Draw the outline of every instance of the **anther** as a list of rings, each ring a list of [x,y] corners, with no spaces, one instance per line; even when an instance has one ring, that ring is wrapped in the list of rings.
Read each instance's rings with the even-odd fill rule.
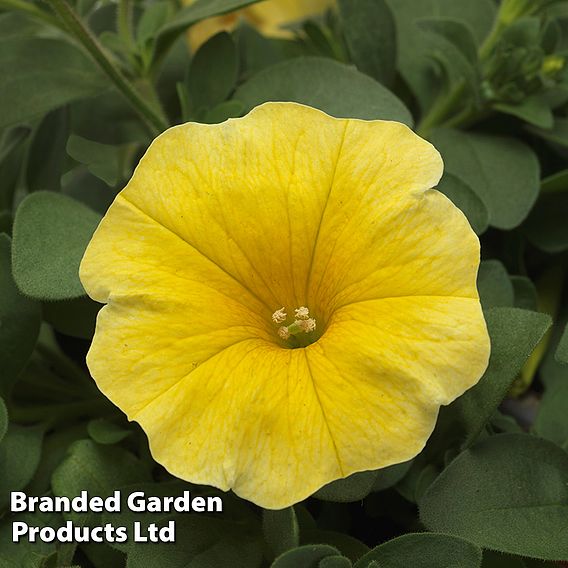
[[[306,333],[308,333],[315,330],[316,328],[316,323],[315,319],[311,318],[307,318],[309,319],[301,320],[297,320],[295,323],[299,325],[302,330]]]
[[[273,322],[278,324],[283,322],[286,320],[287,316],[284,306],[282,308],[276,311],[272,314],[272,320]]]
[[[302,307],[295,309],[295,317],[298,319],[303,320],[307,320],[309,317],[309,310],[307,307],[303,306]]]
[[[278,329],[278,334],[281,338],[286,340],[287,339],[290,337],[290,333],[287,327],[285,326],[283,326]]]

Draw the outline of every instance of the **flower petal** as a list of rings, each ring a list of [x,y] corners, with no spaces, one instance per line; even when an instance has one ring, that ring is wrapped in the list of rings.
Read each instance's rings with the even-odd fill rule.
[[[435,190],[391,197],[382,191],[364,190],[357,188],[348,205],[330,198],[314,259],[309,287],[311,297],[316,297],[327,306],[329,312],[351,302],[371,299],[406,296],[440,296],[478,298],[476,279],[480,255],[479,241],[462,212],[458,209],[442,194]],[[347,220],[344,210],[350,210],[350,215]]]
[[[321,14],[327,9],[333,5],[333,0],[270,0],[252,5],[238,11],[206,19],[190,27],[188,31],[188,37],[191,47],[194,51],[208,39],[217,33],[224,30],[231,31],[243,19],[260,30],[264,35],[284,37],[294,37],[294,32],[284,26],[298,21]],[[183,4],[192,5],[196,0],[185,0]]]

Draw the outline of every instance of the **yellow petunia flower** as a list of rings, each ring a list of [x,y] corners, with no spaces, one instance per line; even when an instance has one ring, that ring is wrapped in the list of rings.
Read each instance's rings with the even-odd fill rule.
[[[107,304],[100,312],[87,364],[101,391],[146,431],[154,458],[178,478],[229,490],[266,508],[281,508],[304,499],[326,483],[362,470],[373,470],[410,459],[422,449],[433,428],[440,405],[448,404],[479,380],[488,362],[489,341],[476,289],[480,245],[463,214],[443,195],[431,188],[440,180],[443,164],[436,149],[397,122],[335,119],[315,109],[292,103],[266,103],[242,118],[215,125],[189,123],[169,129],[153,142],[126,188],[118,195],[96,231],[81,264],[80,277],[90,297]]]
[[[208,39],[220,31],[232,31],[241,19],[256,27],[263,35],[279,37],[289,37],[293,34],[284,28],[288,24],[306,19],[321,14],[335,4],[334,0],[268,0],[228,14],[207,19],[191,27],[188,32],[190,47],[195,50]],[[185,4],[191,4],[196,0],[185,0]]]

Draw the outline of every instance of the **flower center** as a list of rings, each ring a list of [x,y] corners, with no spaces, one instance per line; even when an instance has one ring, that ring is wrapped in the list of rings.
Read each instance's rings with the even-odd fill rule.
[[[291,348],[300,347],[304,347],[314,342],[318,338],[314,332],[316,329],[316,320],[310,316],[308,307],[302,306],[294,310],[294,321],[288,325],[280,325],[277,331],[278,336],[286,342],[286,346]],[[281,308],[272,314],[272,321],[276,324],[284,324],[288,318],[285,307]]]

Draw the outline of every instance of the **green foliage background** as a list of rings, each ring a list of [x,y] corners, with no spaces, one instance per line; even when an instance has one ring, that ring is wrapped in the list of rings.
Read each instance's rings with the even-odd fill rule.
[[[183,32],[198,21],[252,4],[241,0],[200,0],[185,9],[174,0],[46,0],[0,0],[0,567],[169,568],[195,567],[354,568],[534,568],[568,560],[568,310],[566,276],[568,237],[568,1],[545,0],[339,0],[337,7],[319,20],[295,23],[293,39],[268,39],[247,24],[213,37],[191,57]],[[138,489],[153,495],[213,494],[217,491],[176,481],[151,459],[145,436],[98,392],[83,363],[99,306],[87,298],[76,274],[84,249],[104,211],[127,180],[153,137],[170,125],[189,120],[212,123],[238,116],[267,100],[299,101],[340,117],[397,119],[412,126],[441,150],[447,168],[439,188],[463,210],[483,243],[479,287],[492,343],[490,366],[479,384],[441,412],[436,429],[423,452],[411,462],[333,482],[302,503],[283,511],[265,511],[227,494],[223,515],[100,515],[10,514],[9,491],[24,490],[31,495],[75,495],[83,489],[101,495]],[[177,544],[11,544],[11,522],[23,519],[34,526],[59,526],[68,518],[81,525],[177,521]]]

